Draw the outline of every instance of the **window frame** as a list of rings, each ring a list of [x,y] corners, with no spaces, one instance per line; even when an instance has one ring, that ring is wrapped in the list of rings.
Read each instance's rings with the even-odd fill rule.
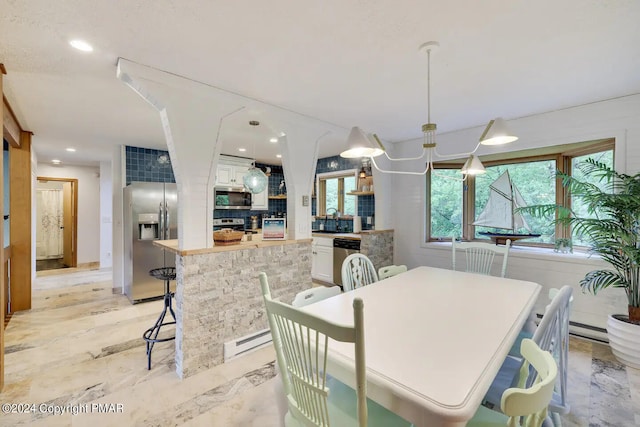
[[[338,178],[338,211],[344,214],[344,204],[346,192],[344,186],[344,178],[354,177],[356,185],[358,181],[358,174],[359,170],[355,169],[346,169],[338,171],[321,173],[316,174],[316,181],[317,209],[316,216],[326,216],[326,180]],[[358,206],[357,205],[357,197],[356,200],[356,204],[355,208],[357,213]]]
[[[556,160],[556,169],[564,173],[571,174],[571,164],[573,158],[595,153],[613,150],[614,166],[616,158],[616,149],[615,138],[606,138],[601,140],[576,143],[554,147],[550,147],[542,154],[540,149],[533,149],[502,153],[501,155],[481,156],[481,160],[486,167],[509,164],[526,163],[537,161]],[[475,207],[476,180],[474,176],[468,176],[463,185],[462,210],[463,220],[461,237],[466,240],[485,241],[475,238],[475,227],[470,219],[476,218]],[[426,242],[451,241],[450,237],[440,236],[432,237],[431,232],[431,170],[426,175],[426,201],[425,230]],[[560,179],[556,179],[556,203],[570,207],[570,198],[567,190],[563,187]],[[465,159],[434,163],[434,169],[460,169]],[[555,230],[556,238],[571,238],[571,230],[556,223]],[[553,248],[554,244],[520,241],[519,245],[524,246]]]

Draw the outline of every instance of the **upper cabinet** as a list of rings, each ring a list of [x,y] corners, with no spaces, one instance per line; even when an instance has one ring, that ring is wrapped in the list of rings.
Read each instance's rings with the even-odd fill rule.
[[[243,179],[254,162],[250,159],[237,158],[221,155],[217,169],[215,186],[228,187],[244,187]],[[252,210],[268,210],[268,186],[263,192],[252,195]]]
[[[226,164],[220,163],[218,165],[216,177],[216,186],[227,186],[234,187],[243,186],[243,178],[249,169],[249,165],[233,164]]]
[[[263,192],[252,195],[252,210],[268,210],[268,186]]]

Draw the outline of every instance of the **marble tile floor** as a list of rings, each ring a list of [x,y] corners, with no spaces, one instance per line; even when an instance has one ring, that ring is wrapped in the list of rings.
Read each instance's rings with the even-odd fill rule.
[[[112,293],[111,272],[107,270],[92,270],[37,277],[34,283],[32,311],[15,313],[5,331],[5,386],[0,396],[0,404],[12,403],[30,410],[24,413],[1,413],[0,425],[69,426],[280,426],[274,397],[274,352],[270,345],[217,367],[182,380],[175,375],[174,342],[160,343],[153,349],[152,369],[148,372],[142,332],[154,323],[162,307],[162,300],[132,306],[124,295]],[[624,367],[617,362],[606,345],[573,338],[570,344],[569,398],[572,412],[563,417],[563,426],[623,426],[640,425],[640,371]],[[54,414],[55,409],[66,413]]]

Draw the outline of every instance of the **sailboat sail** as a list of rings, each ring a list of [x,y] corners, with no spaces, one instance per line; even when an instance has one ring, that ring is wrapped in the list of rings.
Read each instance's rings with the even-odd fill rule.
[[[508,229],[514,231],[523,228],[530,232],[531,230],[523,217],[518,213],[514,212],[516,208],[527,206],[522,196],[511,180],[507,170],[497,179],[490,186],[490,191],[489,198],[485,207],[476,220],[472,225],[504,229]]]

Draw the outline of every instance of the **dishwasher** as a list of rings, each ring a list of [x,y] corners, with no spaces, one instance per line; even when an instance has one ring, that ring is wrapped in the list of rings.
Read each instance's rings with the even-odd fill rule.
[[[333,280],[335,284],[342,286],[342,278],[341,274],[343,262],[349,255],[360,252],[360,247],[361,241],[358,239],[351,239],[333,238]]]

